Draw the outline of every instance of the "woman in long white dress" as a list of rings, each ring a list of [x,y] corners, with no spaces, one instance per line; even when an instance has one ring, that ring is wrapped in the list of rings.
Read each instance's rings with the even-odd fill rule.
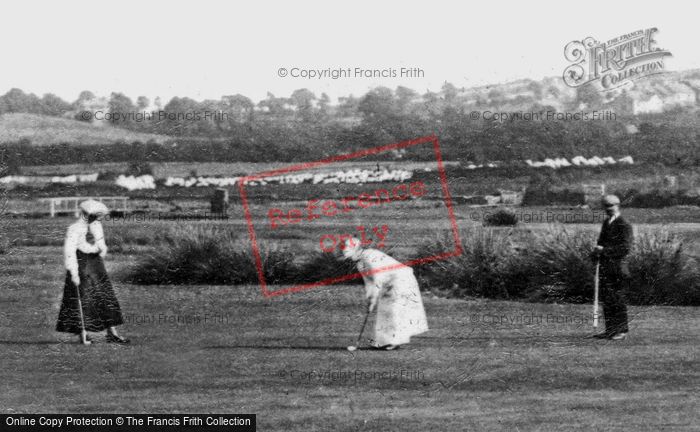
[[[362,273],[365,286],[365,296],[368,307],[368,313],[377,308],[372,346],[379,349],[391,350],[410,342],[410,337],[428,331],[428,324],[418,284],[411,267],[406,266],[388,255],[376,249],[363,249],[359,239],[351,238],[344,243],[343,254],[345,258],[357,262],[358,271]],[[386,267],[390,269],[379,270]]]

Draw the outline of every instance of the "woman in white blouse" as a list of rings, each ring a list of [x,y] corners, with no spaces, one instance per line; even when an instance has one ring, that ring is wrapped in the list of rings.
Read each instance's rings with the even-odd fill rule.
[[[107,252],[102,225],[99,219],[109,211],[104,204],[94,200],[87,200],[80,204],[81,214],[78,220],[68,228],[64,248],[65,265],[67,272],[65,281],[63,298],[56,328],[57,331],[81,335],[82,344],[90,344],[91,340],[87,336],[87,332],[95,332],[107,330],[106,342],[119,343],[128,343],[128,340],[118,335],[115,327],[123,323],[120,307],[105,268],[103,259]]]

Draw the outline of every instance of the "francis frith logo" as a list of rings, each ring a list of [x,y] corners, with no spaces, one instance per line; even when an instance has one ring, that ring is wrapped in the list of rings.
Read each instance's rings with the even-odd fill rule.
[[[655,37],[657,27],[628,33],[604,42],[599,42],[591,37],[568,43],[565,48],[565,59],[571,63],[564,71],[563,78],[566,84],[572,87],[578,87],[589,84],[597,86],[602,91],[612,90],[644,77],[664,72],[664,57],[671,55],[670,51],[657,47]]]

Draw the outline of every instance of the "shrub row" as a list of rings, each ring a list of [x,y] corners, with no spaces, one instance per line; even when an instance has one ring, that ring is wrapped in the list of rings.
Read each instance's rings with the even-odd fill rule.
[[[616,193],[623,201],[626,207],[641,208],[661,208],[682,205],[700,206],[700,195],[694,195],[689,191],[682,190],[678,191],[659,190],[659,189],[646,192],[640,192],[631,188],[631,190],[621,191]]]
[[[530,301],[583,303],[592,301],[594,267],[588,256],[595,239],[595,233],[558,228],[542,233],[519,230],[499,230],[476,227],[461,232],[463,254],[446,261],[439,261],[418,266],[415,270],[423,288],[448,297],[479,297]],[[143,284],[259,284],[250,245],[222,227],[210,226],[188,226],[163,234],[159,246],[129,270],[124,278],[127,282]],[[637,235],[629,260],[632,277],[630,288],[625,294],[632,304],[700,305],[700,273],[696,262],[686,254],[678,237],[661,230]],[[356,272],[353,264],[331,254],[315,253],[301,254],[273,243],[261,244],[263,270],[267,284],[294,284],[315,282]],[[416,256],[432,256],[454,248],[447,233],[420,246]]]
[[[572,232],[564,228],[553,229],[545,233],[529,233],[520,239],[515,239],[516,230],[501,231],[474,227],[461,233],[463,254],[448,261],[435,262],[416,268],[422,286],[451,297],[479,297],[533,301],[582,303],[592,301],[594,265],[588,257],[596,238],[595,233]],[[664,230],[638,234],[628,259],[632,278],[625,296],[632,304],[643,305],[661,304],[676,305],[700,305],[700,271],[695,260],[685,254],[681,240]],[[452,241],[445,235],[422,246],[418,256],[428,256],[454,248]]]
[[[159,246],[129,270],[123,278],[127,282],[139,284],[210,284],[214,285],[235,284],[258,284],[259,280],[250,244],[240,239],[230,230],[224,227],[191,225],[172,230],[162,235],[158,242]],[[301,256],[274,243],[264,243],[260,245],[263,273],[268,284],[295,284],[316,282],[329,278],[347,275],[356,271],[352,262],[342,261],[333,255],[319,252]]]

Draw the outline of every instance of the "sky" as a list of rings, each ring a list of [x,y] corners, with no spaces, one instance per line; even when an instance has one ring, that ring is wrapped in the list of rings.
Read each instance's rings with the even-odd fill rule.
[[[0,68],[0,94],[14,87],[36,94],[53,93],[71,102],[85,89],[106,97],[113,91],[123,92],[135,101],[137,96],[160,97],[164,102],[177,95],[202,100],[240,93],[258,102],[269,93],[287,97],[296,89],[307,88],[318,94],[327,93],[333,102],[340,96],[361,95],[374,86],[409,87],[420,93],[439,90],[446,81],[460,88],[494,84],[525,78],[538,79],[561,75],[567,64],[563,47],[570,41],[591,37],[603,41],[641,29],[657,27],[656,44],[674,54],[666,60],[666,70],[684,70],[700,67],[700,56],[696,47],[700,34],[691,2],[674,1],[589,1],[583,2],[529,1],[464,2],[446,1],[364,1],[343,2],[298,0],[292,1],[137,1],[102,2],[69,0],[65,1],[2,2],[0,9],[3,19],[0,35],[3,46]],[[343,69],[393,69],[397,76],[372,78],[346,77],[340,79],[279,76],[280,67],[300,75],[302,70]],[[422,68],[422,77],[400,77],[400,68]]]

